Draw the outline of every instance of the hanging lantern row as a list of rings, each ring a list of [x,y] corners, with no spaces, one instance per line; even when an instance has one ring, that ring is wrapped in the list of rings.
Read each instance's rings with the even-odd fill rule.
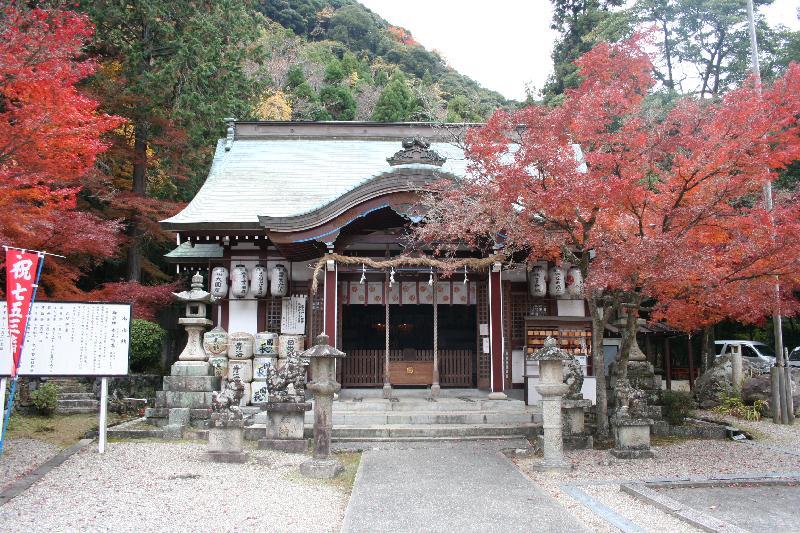
[[[227,267],[220,266],[213,268],[211,274],[209,282],[210,286],[209,293],[218,298],[227,297],[229,292],[228,282],[230,279],[230,295],[235,298],[244,298],[250,293],[257,298],[261,298],[267,296],[268,280],[268,268],[262,265],[257,265],[249,272],[243,264],[237,264],[229,274]],[[280,264],[272,268],[270,292],[272,296],[282,297],[288,294],[289,279],[288,272],[284,266]]]
[[[567,270],[557,266],[550,267],[549,273],[543,265],[536,265],[531,270],[529,277],[529,291],[532,296],[537,297],[545,297],[548,293],[552,297],[559,297],[565,295],[575,298],[582,298],[583,290],[583,278],[580,269],[576,267],[572,267]]]

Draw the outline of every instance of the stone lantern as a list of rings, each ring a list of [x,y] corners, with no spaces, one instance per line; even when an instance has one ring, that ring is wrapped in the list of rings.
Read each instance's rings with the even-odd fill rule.
[[[568,391],[570,386],[563,382],[563,376],[562,363],[571,359],[570,355],[558,348],[556,339],[549,337],[544,341],[544,347],[533,354],[530,359],[539,362],[539,369],[540,381],[535,387],[542,398],[543,424],[544,435],[543,439],[544,459],[535,466],[538,471],[568,471],[572,469],[571,465],[564,460],[563,450],[562,398]]]
[[[203,289],[203,279],[199,272],[192,277],[191,290],[173,294],[180,301],[186,303],[186,317],[179,319],[179,323],[186,328],[188,336],[188,343],[178,358],[179,361],[207,361],[207,356],[202,344],[202,335],[206,327],[213,323],[206,318],[206,305],[214,302],[216,298]]]
[[[301,357],[309,359],[313,381],[307,384],[307,388],[314,393],[314,423],[313,430],[315,446],[312,459],[300,464],[300,472],[307,477],[320,478],[332,478],[339,474],[343,469],[341,462],[330,457],[330,445],[332,433],[332,409],[333,395],[341,389],[341,385],[335,380],[335,359],[344,357],[345,354],[328,344],[328,336],[323,333],[315,339],[315,345],[302,353]]]

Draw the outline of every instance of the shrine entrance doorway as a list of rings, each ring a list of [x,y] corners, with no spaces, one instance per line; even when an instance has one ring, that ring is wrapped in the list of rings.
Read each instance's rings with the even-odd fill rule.
[[[433,383],[434,346],[434,324],[436,324],[438,348],[439,382],[441,387],[475,387],[477,383],[477,318],[475,305],[438,305],[438,319],[434,320],[434,306],[421,304],[411,305],[391,305],[389,311],[389,327],[387,339],[386,320],[386,305],[350,305],[342,307],[342,349],[348,354],[342,363],[342,384],[346,387],[378,387],[384,385],[384,375],[388,356],[389,382],[392,386],[427,387]]]

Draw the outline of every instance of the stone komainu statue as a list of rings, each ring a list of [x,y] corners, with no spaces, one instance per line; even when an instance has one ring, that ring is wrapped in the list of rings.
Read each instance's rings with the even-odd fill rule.
[[[563,368],[563,373],[564,377],[563,382],[569,386],[569,389],[565,397],[568,399],[582,399],[582,388],[584,380],[583,372],[580,363],[576,358],[572,357],[569,361],[564,361]]]
[[[267,387],[269,391],[269,402],[282,402],[301,403],[305,401],[306,373],[307,362],[300,357],[299,353],[295,352],[288,357],[284,366],[279,369],[273,367],[269,367],[267,373]]]
[[[243,418],[239,405],[244,392],[244,385],[239,381],[230,381],[222,392],[213,391],[212,396],[212,405],[211,409],[213,414],[217,414],[231,420],[237,420]]]

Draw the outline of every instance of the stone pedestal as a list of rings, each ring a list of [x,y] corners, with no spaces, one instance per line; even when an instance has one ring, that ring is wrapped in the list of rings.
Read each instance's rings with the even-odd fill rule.
[[[216,412],[209,421],[208,442],[208,447],[207,451],[209,459],[216,462],[233,463],[244,463],[247,459],[247,455],[243,450],[243,442],[244,424],[242,420],[221,420]]]
[[[615,417],[612,422],[616,436],[616,448],[611,450],[611,454],[618,458],[627,459],[650,458],[654,457],[653,453],[650,449],[650,428],[653,423],[652,419],[636,418],[623,418]]]
[[[591,449],[593,446],[593,437],[585,430],[585,409],[591,407],[591,400],[585,399],[566,399],[562,401],[563,430],[563,436],[564,448],[572,450],[577,449]]]
[[[312,408],[310,403],[299,403],[271,402],[262,405],[262,409],[266,411],[266,428],[265,437],[258,441],[258,449],[272,449],[295,453],[304,453],[307,448],[307,443],[304,437],[304,413]]]
[[[149,423],[159,426],[164,426],[164,438],[181,438],[185,429],[189,427],[202,427],[207,417],[208,410],[211,406],[212,392],[219,389],[221,385],[220,378],[215,376],[213,367],[209,363],[202,361],[179,361],[173,364],[170,376],[163,377],[163,390],[156,393],[156,408],[146,409],[146,416]],[[165,426],[164,418],[168,419]]]

